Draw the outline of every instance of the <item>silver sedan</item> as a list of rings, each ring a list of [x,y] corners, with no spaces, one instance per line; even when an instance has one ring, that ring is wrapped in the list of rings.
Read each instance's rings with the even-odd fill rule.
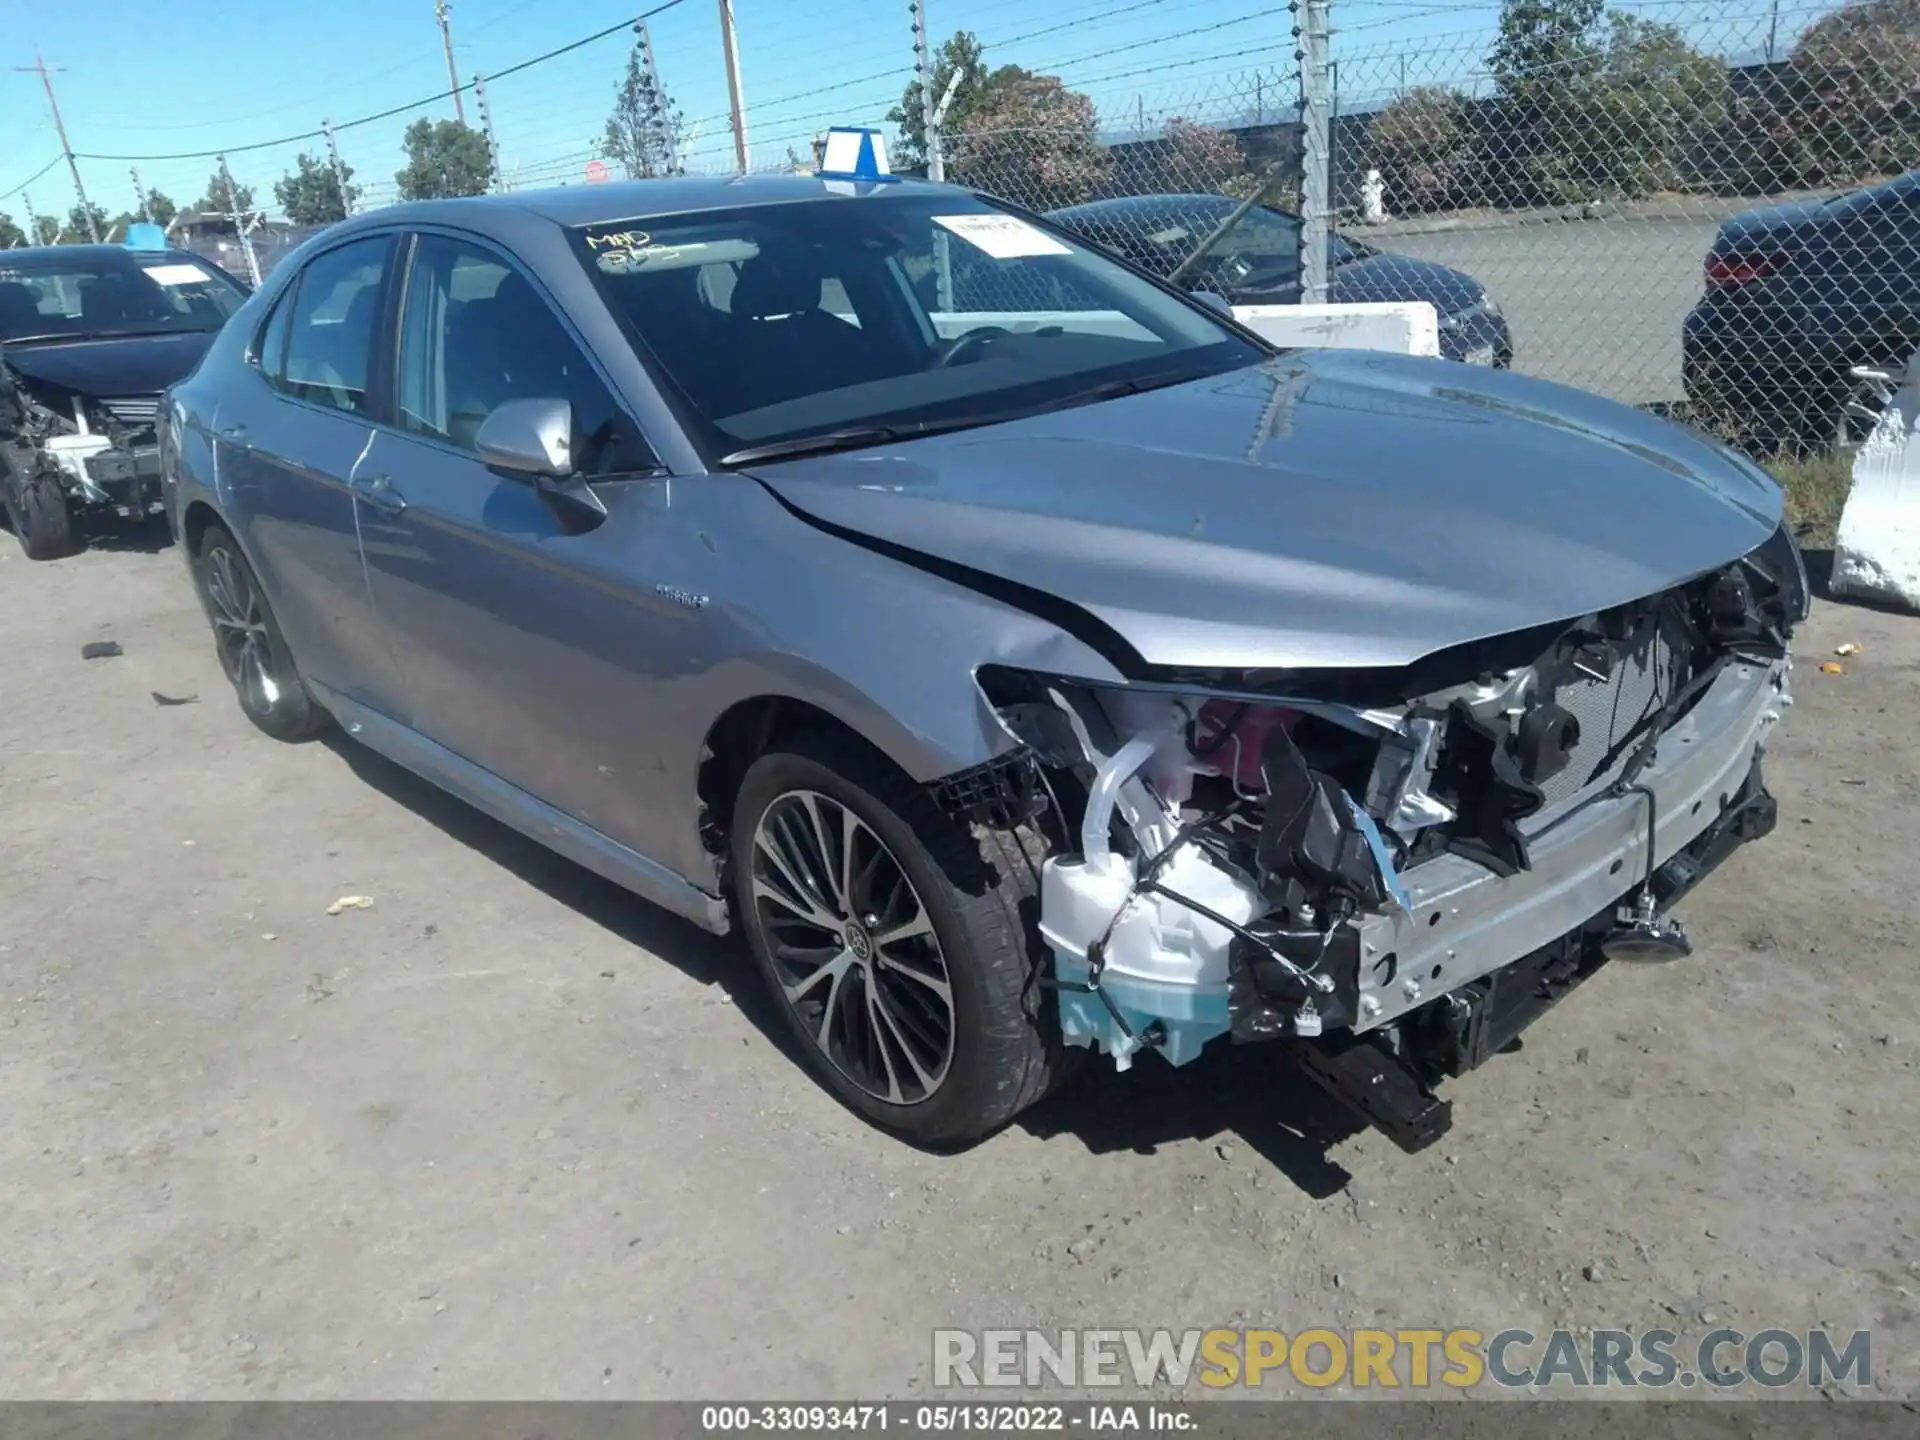
[[[346,733],[660,906],[744,938],[813,1068],[847,1106],[919,1144],[976,1140],[1043,1096],[1075,1052],[1185,1064],[1215,1040],[1283,1039],[1317,1077],[1411,1150],[1446,1128],[1436,1082],[1479,1063],[1608,958],[1675,958],[1687,944],[1667,908],[1727,852],[1772,824],[1758,757],[1784,697],[1788,637],[1807,596],[1774,482],[1713,441],[1580,393],[1437,359],[1271,349],[1224,314],[1039,218],[942,185],[785,178],[675,180],[398,206],[333,226],[277,268],[162,408],[167,508],[242,707],[264,732],[297,741],[336,721]]]

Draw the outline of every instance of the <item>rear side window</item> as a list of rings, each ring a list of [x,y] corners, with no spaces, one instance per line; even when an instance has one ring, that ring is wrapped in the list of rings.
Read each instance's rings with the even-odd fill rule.
[[[348,244],[316,257],[301,274],[291,307],[284,364],[276,380],[277,387],[294,398],[356,414],[368,412],[368,376],[379,317],[381,296],[391,249],[390,237],[381,236]]]
[[[264,376],[277,388],[284,388],[287,340],[298,284],[297,279],[276,301],[267,321],[257,337],[254,356]]]

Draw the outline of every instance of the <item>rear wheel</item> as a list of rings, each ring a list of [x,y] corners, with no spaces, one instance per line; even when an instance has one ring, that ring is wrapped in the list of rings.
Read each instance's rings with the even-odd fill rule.
[[[1037,938],[1030,922],[1042,842],[1031,832],[971,831],[856,741],[819,734],[763,756],[748,769],[735,802],[731,845],[735,895],[749,945],[786,1021],[816,1073],[841,1101],[876,1125],[918,1144],[967,1143],[991,1133],[1043,1095],[1062,1070],[1061,1049],[1048,995],[1037,986]]]
[[[229,532],[217,524],[206,527],[194,559],[194,575],[212,626],[220,665],[235,689],[243,712],[264,732],[283,741],[305,740],[325,727],[327,715],[309,695],[254,572]]]
[[[9,524],[28,558],[38,561],[57,559],[72,553],[75,547],[72,520],[64,494],[54,481],[44,476],[34,476],[19,484],[7,483],[5,487],[5,507]]]

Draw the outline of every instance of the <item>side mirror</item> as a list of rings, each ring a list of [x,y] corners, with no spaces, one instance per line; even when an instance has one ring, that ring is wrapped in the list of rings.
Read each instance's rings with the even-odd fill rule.
[[[482,460],[490,467],[528,478],[566,479],[574,473],[571,443],[574,421],[569,401],[556,398],[524,398],[506,401],[494,409],[481,424],[473,441]]]
[[[607,515],[606,505],[588,483],[576,474],[571,449],[574,419],[570,403],[565,399],[540,397],[509,400],[498,406],[482,422],[473,440],[478,454],[489,467],[532,482],[571,534],[595,528]]]
[[[1191,292],[1194,299],[1209,308],[1231,319],[1233,314],[1231,303],[1227,299],[1216,292],[1205,290],[1198,290]]]

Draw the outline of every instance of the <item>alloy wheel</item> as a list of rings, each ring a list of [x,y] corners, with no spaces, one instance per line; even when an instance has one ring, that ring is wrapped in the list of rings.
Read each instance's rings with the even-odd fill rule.
[[[214,546],[205,556],[205,585],[222,666],[249,709],[262,715],[270,713],[282,698],[264,611],[255,586],[242,563],[226,546]]]
[[[869,1094],[895,1105],[921,1104],[941,1087],[953,1058],[955,1027],[950,973],[925,906],[898,859],[874,830],[840,802],[811,790],[784,793],[766,809],[754,833],[751,894],[780,989],[812,1041],[842,1075]]]

